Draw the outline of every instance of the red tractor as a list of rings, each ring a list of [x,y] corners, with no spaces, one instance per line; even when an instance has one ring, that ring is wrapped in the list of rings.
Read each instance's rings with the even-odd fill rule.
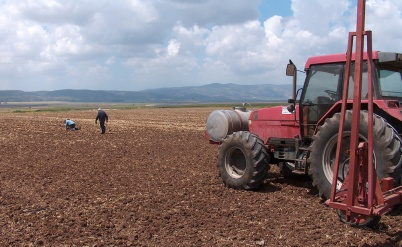
[[[211,113],[207,121],[207,133],[211,143],[219,144],[217,164],[223,183],[228,187],[239,189],[252,189],[262,184],[266,177],[270,164],[277,164],[285,177],[301,174],[310,175],[321,196],[330,199],[336,153],[338,132],[341,118],[342,98],[346,65],[346,54],[310,57],[305,64],[306,77],[303,88],[296,90],[296,67],[290,60],[285,73],[293,78],[293,98],[288,100],[289,106],[279,106],[250,111],[244,107],[236,107],[232,110],[216,110]],[[402,185],[402,54],[398,53],[372,51],[373,69],[372,77],[373,85],[373,142],[374,164],[378,179],[392,177],[396,186]],[[352,59],[348,97],[344,122],[343,146],[340,154],[338,178],[336,188],[339,190],[348,172],[349,166],[349,151],[352,121],[354,54]],[[367,143],[368,129],[368,108],[367,91],[368,70],[367,53],[364,53],[364,60],[362,72],[361,107],[360,116],[359,141]]]

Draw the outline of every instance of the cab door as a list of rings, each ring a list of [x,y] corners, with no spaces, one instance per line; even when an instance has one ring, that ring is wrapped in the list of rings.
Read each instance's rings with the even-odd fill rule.
[[[320,64],[311,66],[307,73],[307,76],[304,89],[300,101],[300,113],[301,133],[303,137],[311,137],[314,133],[317,123],[334,104],[341,99],[342,95],[341,90],[342,75],[344,66],[340,63],[336,63],[332,64]]]

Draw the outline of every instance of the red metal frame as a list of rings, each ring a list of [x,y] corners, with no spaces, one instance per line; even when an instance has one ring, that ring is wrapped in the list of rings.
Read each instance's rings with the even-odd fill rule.
[[[345,222],[356,224],[363,222],[368,218],[372,218],[386,213],[392,210],[393,205],[402,203],[402,186],[393,189],[393,178],[388,178],[382,179],[381,182],[377,178],[373,161],[373,93],[372,70],[373,55],[372,46],[372,35],[371,31],[364,31],[365,15],[365,0],[358,0],[357,23],[356,31],[349,34],[344,87],[342,102],[341,117],[338,135],[338,139],[336,157],[333,175],[331,194],[328,205],[341,211],[345,217]],[[350,67],[352,59],[354,36],[356,40],[354,86],[352,123],[350,147],[349,151],[350,155],[349,172],[339,191],[336,190],[338,176],[346,110],[350,73]],[[368,82],[368,142],[359,143],[359,134],[361,101],[362,75],[362,70],[364,50],[364,38],[367,37]]]

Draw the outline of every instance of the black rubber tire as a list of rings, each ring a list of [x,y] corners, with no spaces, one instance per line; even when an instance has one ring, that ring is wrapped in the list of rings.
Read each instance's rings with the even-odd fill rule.
[[[336,210],[338,216],[341,222],[345,223],[353,227],[364,228],[372,228],[376,226],[379,222],[381,218],[381,216],[375,216],[372,218],[368,217],[364,217],[364,215],[361,215],[362,218],[359,219],[358,222],[350,222],[346,221],[345,213],[344,212],[340,210]]]
[[[285,179],[291,179],[297,177],[297,175],[291,171],[293,170],[287,166],[286,163],[287,162],[279,162],[278,165],[280,169],[280,171],[282,175]]]
[[[317,186],[320,196],[326,199],[330,197],[333,173],[332,172],[335,161],[337,139],[340,121],[340,113],[336,113],[333,117],[326,119],[324,124],[318,127],[318,131],[313,137],[313,142],[310,148],[310,156],[308,160],[310,166],[309,173],[312,177],[314,186]],[[374,159],[378,179],[386,177],[394,177],[396,187],[401,184],[402,172],[402,156],[401,141],[394,129],[381,117],[374,115],[373,120],[373,135],[374,145],[373,143]],[[342,164],[348,164],[348,156],[345,152],[349,149],[349,145],[352,117],[352,111],[348,110],[345,115],[345,120],[344,137],[340,163],[340,173],[343,172],[342,176],[337,175],[342,179],[338,180],[337,187],[339,189],[343,179],[347,172],[347,166],[343,167]],[[360,131],[359,135],[362,140],[367,140],[368,132],[368,115],[367,111],[360,111]]]
[[[227,136],[219,147],[217,163],[219,174],[221,177],[225,186],[236,189],[249,190],[257,187],[262,184],[267,176],[267,174],[269,167],[269,156],[262,140],[254,134],[244,131],[239,131]]]

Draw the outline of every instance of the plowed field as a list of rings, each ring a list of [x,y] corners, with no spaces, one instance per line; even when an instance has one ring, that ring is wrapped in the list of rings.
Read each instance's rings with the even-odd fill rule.
[[[203,136],[206,119],[213,108],[183,108],[179,109],[158,109],[106,110],[110,118],[105,135],[101,135],[99,126],[95,125],[96,110],[60,112],[31,112],[23,113],[1,112],[0,121],[0,246],[402,246],[402,208],[398,207],[382,218],[379,226],[373,230],[352,228],[340,222],[334,210],[324,206],[308,178],[285,180],[280,174],[276,166],[272,166],[267,179],[261,189],[254,191],[238,191],[224,187],[218,175],[216,164],[217,146],[209,144]],[[74,119],[82,129],[78,131],[65,131],[62,121],[66,118]]]

